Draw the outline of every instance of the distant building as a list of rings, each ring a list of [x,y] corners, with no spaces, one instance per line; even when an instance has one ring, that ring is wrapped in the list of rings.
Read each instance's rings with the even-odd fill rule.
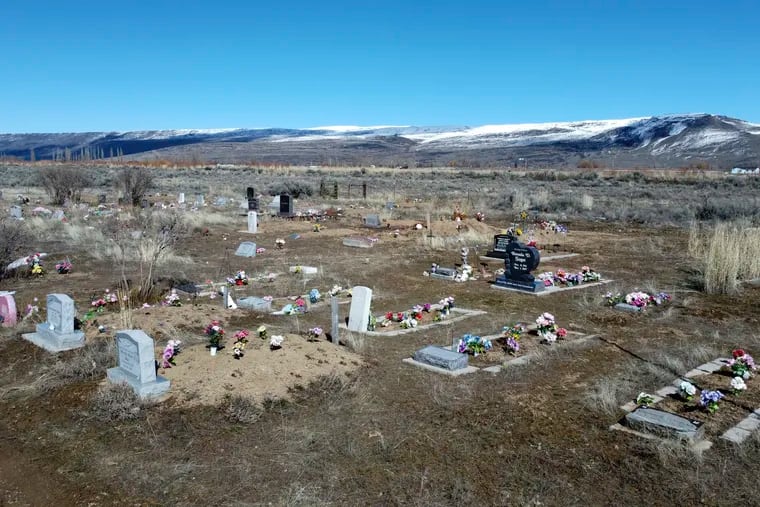
[[[746,169],[740,168],[736,167],[738,168],[734,168],[730,171],[730,174],[734,175],[751,174],[760,174],[760,168],[750,169]]]

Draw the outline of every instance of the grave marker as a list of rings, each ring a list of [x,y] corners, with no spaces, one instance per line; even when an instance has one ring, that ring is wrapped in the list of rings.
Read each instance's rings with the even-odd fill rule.
[[[694,439],[701,438],[703,432],[702,423],[698,421],[687,419],[672,413],[656,409],[645,407],[639,407],[625,416],[625,421],[628,426],[635,430],[653,434],[665,437],[673,437]]]
[[[373,247],[373,242],[366,238],[358,237],[348,237],[343,239],[342,244],[345,246],[361,248],[369,248]]]
[[[253,234],[257,234],[258,219],[258,215],[256,211],[249,211],[247,215],[247,232]]]
[[[331,340],[334,345],[339,345],[339,311],[338,298],[332,295],[331,300]]]
[[[247,202],[247,209],[250,211],[259,211],[259,203],[256,197],[255,193],[255,189],[252,187],[248,187],[246,192]]]
[[[17,323],[17,310],[14,295],[13,297],[14,292],[6,291],[0,291],[0,317],[2,317],[2,323],[0,323],[4,327],[14,327]]]
[[[256,257],[256,244],[252,242],[241,242],[235,253],[236,256],[249,257]]]
[[[369,322],[372,294],[372,290],[367,287],[361,286],[357,286],[352,289],[352,298],[349,315],[348,329],[352,331],[362,332],[366,332]]]
[[[261,298],[252,296],[248,296],[237,300],[238,307],[242,309],[247,309],[264,312],[271,312],[271,300]]]
[[[159,396],[169,390],[170,381],[156,374],[156,366],[154,354],[154,340],[141,330],[123,330],[116,333],[116,338],[119,366],[107,370],[107,378],[112,383],[127,383],[141,399]]]
[[[105,194],[99,194],[98,199],[98,204],[105,204],[107,200],[107,195]]]
[[[451,371],[468,368],[468,355],[460,353],[440,347],[429,345],[415,352],[413,358],[415,361]]]
[[[494,286],[520,290],[528,292],[539,292],[543,291],[545,287],[544,283],[540,280],[536,281],[534,276],[530,272],[536,269],[540,262],[540,253],[535,247],[527,246],[517,241],[514,236],[510,236],[510,240],[506,247],[505,273],[497,278]]]
[[[493,249],[487,252],[485,256],[491,258],[506,259],[506,249],[512,238],[512,235],[502,234],[498,234],[493,236]]]
[[[23,217],[23,211],[21,207],[16,205],[12,205],[10,208],[10,217],[17,219],[22,219]]]
[[[178,204],[185,204],[186,200],[185,199],[185,194],[184,192],[180,192],[177,200]]]
[[[58,352],[82,347],[85,343],[85,337],[83,332],[74,330],[75,307],[72,299],[67,294],[48,294],[46,303],[47,321],[36,326],[36,333],[23,334],[23,338],[51,352]]]
[[[376,214],[370,214],[363,219],[365,227],[374,228],[382,228],[382,223],[380,217]]]
[[[203,193],[197,193],[196,196],[195,204],[197,207],[204,206],[205,204],[205,197]]]
[[[289,217],[293,216],[294,212],[293,205],[293,198],[288,194],[284,193],[280,195],[279,204],[279,216],[284,217]]]

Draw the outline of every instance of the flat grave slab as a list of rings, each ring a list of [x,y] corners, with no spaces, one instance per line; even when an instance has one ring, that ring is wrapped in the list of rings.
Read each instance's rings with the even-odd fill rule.
[[[544,296],[561,292],[578,289],[583,289],[591,287],[598,286],[613,282],[615,280],[606,279],[595,282],[584,283],[576,285],[564,287],[559,287],[555,286],[545,287],[543,291],[537,292],[530,292],[523,290],[507,287],[499,286],[492,283],[490,288],[512,292],[536,296]]]
[[[375,243],[367,238],[357,237],[347,237],[342,240],[342,244],[345,246],[360,248],[372,248]]]
[[[693,440],[701,438],[703,433],[703,423],[695,420],[688,419],[672,413],[652,408],[644,407],[639,407],[625,415],[625,421],[626,425],[635,430],[645,433],[650,433],[656,436],[681,438],[685,438]]]

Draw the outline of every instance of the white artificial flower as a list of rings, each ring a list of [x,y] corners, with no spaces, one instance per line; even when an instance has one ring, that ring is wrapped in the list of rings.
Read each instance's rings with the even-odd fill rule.
[[[273,335],[270,340],[270,347],[281,347],[284,340],[284,337],[280,335]]]
[[[746,390],[747,389],[747,385],[741,377],[734,377],[731,381],[731,386],[733,390],[738,391]]]
[[[696,392],[696,387],[692,384],[686,381],[682,381],[679,387],[680,391],[687,395],[688,396],[694,396]]]

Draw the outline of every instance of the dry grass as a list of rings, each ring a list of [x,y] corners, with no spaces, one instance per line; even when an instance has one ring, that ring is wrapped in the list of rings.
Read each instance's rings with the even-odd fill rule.
[[[98,421],[110,423],[129,420],[133,420],[141,418],[144,414],[142,404],[138,397],[130,386],[124,383],[117,384],[107,384],[99,388],[93,395],[90,400],[90,408],[89,415]]]
[[[261,406],[252,398],[236,394],[232,394],[227,396],[221,408],[227,420],[234,423],[251,424],[256,422],[261,418],[263,411]]]
[[[703,291],[712,294],[732,294],[738,292],[741,281],[751,280],[760,277],[760,228],[749,227],[746,223],[719,223],[711,229],[700,229],[694,224],[690,230],[688,252],[698,261],[702,279]]]

